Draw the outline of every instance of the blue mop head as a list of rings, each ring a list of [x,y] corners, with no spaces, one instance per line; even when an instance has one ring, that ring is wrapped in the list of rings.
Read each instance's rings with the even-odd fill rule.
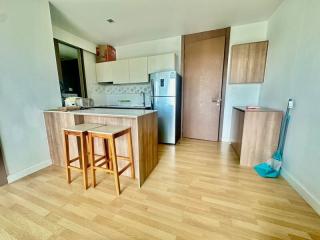
[[[255,171],[262,177],[267,178],[275,178],[279,176],[280,175],[280,171],[277,171],[271,167],[268,163],[264,162],[264,163],[259,164],[254,167]]]

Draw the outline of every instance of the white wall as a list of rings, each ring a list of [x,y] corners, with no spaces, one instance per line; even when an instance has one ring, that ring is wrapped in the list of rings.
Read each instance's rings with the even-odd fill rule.
[[[296,100],[296,105],[293,111],[288,133],[284,154],[284,162],[283,175],[313,207],[320,215],[320,153],[319,149],[320,143],[320,130],[319,126],[320,120],[320,112],[318,107],[320,92],[320,73],[319,69],[320,57],[320,27],[319,29],[320,17],[319,13],[320,7],[320,1],[316,0],[286,0],[271,18],[269,24],[268,33],[268,37],[270,41],[266,79],[261,90],[261,94],[260,103],[270,107],[285,109],[288,98],[292,97]]]
[[[149,56],[166,53],[170,53],[172,52],[176,53],[177,70],[180,74],[181,58],[181,36],[175,36],[177,37],[173,37],[155,40],[151,41],[147,41],[133,44],[122,46],[117,46],[115,47],[117,52],[117,59],[145,56]]]
[[[62,41],[63,41],[72,45],[80,48],[87,51],[95,54],[96,52],[96,44],[93,43],[89,41],[79,37],[56,26],[53,25],[52,27],[54,39],[55,38]]]
[[[49,8],[48,2],[40,0],[0,0],[1,9],[0,26],[0,107],[1,114],[0,121],[0,136],[3,146],[6,167],[9,175],[8,180],[10,182],[41,168],[51,164],[48,147],[43,115],[43,110],[49,108],[56,107],[61,103],[54,49]]]
[[[102,85],[97,83],[96,68],[96,58],[95,54],[85,51],[83,51],[83,56],[85,71],[86,84],[88,97],[93,99],[96,106],[101,105],[106,105],[106,95],[102,88],[103,88]]]
[[[225,100],[224,119],[223,124],[222,141],[230,142],[230,134],[232,118],[232,110],[233,106],[237,106],[258,105],[261,84],[229,84],[230,76],[231,47],[233,45],[238,44],[258,41],[262,41],[267,39],[267,22],[260,22],[256,23],[245,25],[231,27],[230,40],[230,44],[229,59],[227,81]]]

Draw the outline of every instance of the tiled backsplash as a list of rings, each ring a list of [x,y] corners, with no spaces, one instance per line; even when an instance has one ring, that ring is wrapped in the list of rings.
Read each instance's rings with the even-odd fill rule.
[[[149,83],[143,84],[127,84],[123,85],[103,84],[95,84],[90,84],[90,86],[87,86],[88,94],[89,97],[94,99],[96,105],[114,105],[122,99],[130,99],[131,101],[129,105],[141,105],[142,101],[142,96],[141,92],[145,92],[146,102],[146,107],[151,105],[150,95],[151,97],[151,87]]]
[[[114,85],[106,86],[105,91],[106,94],[114,95],[125,94],[138,94],[142,92],[144,92],[147,94],[151,94],[151,87],[149,83],[145,84],[136,84],[118,85]]]

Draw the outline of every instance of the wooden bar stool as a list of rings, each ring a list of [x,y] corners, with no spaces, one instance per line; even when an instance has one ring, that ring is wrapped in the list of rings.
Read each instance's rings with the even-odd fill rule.
[[[87,170],[89,166],[88,158],[87,145],[88,130],[102,126],[101,124],[86,123],[77,125],[67,128],[63,129],[64,139],[64,153],[66,166],[67,180],[70,185],[71,181],[71,169],[77,170],[82,172],[83,176],[83,180],[84,188],[87,189],[88,187],[88,179]],[[70,159],[70,147],[69,136],[75,136],[77,140],[77,144],[78,152],[79,156],[72,159]],[[100,156],[100,160],[104,158],[106,156]],[[78,166],[75,165],[78,163]]]
[[[130,167],[131,169],[131,178],[135,179],[135,174],[133,157],[132,140],[131,128],[126,127],[114,126],[103,126],[94,129],[88,130],[89,145],[89,149],[91,157],[91,166],[93,187],[97,186],[96,185],[96,170],[102,170],[106,172],[114,175],[115,184],[116,192],[119,197],[120,193],[120,187],[119,176]],[[94,144],[94,138],[101,138],[108,142],[109,149],[110,149],[108,158],[106,153],[105,160],[100,163],[96,165],[97,161],[92,160],[95,153]],[[127,134],[127,140],[128,156],[117,156],[116,150],[115,139],[122,136]],[[118,166],[117,160],[124,160],[129,161],[129,163],[119,171]]]

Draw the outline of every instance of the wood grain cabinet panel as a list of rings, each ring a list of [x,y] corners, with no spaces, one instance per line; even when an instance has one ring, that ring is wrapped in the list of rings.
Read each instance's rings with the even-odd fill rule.
[[[247,71],[247,82],[252,83],[262,83],[264,80],[265,71],[267,54],[268,44],[267,40],[263,42],[253,43],[252,42],[249,46],[249,53]]]
[[[242,45],[238,45],[232,46],[231,65],[231,76],[230,83],[242,83],[246,82],[247,76],[248,61],[249,55],[249,44],[240,44]]]
[[[250,167],[267,160],[272,157],[273,152],[276,150],[278,143],[280,129],[283,113],[277,110],[266,108],[262,108],[253,110],[249,110],[244,107],[234,107],[232,117],[233,118],[231,136],[232,146],[237,154],[240,158],[240,165]]]
[[[259,42],[242,44],[232,46],[231,65],[231,74],[230,83],[262,83],[264,80],[266,62],[268,45],[268,41]]]

